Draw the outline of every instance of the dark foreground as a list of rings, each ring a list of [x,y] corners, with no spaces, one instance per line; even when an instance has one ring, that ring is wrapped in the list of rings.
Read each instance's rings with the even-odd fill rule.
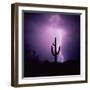
[[[74,61],[76,60],[72,61],[68,61],[63,63],[54,63],[56,62],[51,63],[47,62],[41,63],[34,63],[36,62],[28,63],[24,63],[24,77],[32,77],[47,76],[55,76],[70,75],[79,75],[80,73],[80,62],[78,60]]]

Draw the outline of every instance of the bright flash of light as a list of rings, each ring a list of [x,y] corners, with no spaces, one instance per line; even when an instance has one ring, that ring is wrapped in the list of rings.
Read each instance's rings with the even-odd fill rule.
[[[60,46],[61,50],[60,48],[60,52],[58,56],[58,62],[62,62],[63,64],[64,60],[65,62],[63,53],[64,51],[63,52],[65,44],[67,41],[67,34],[69,33],[66,32],[66,28],[60,25],[60,24],[58,23],[62,21],[58,15],[54,15],[56,16],[50,17],[49,23],[47,25],[46,23],[46,27],[45,25],[42,29],[41,27],[41,32],[45,34],[40,35],[39,33],[38,36],[38,37],[43,38],[45,39],[42,41],[43,43],[42,42],[43,46],[47,47],[45,46],[48,45],[46,46],[50,48],[48,50],[52,49],[51,48],[52,42],[53,44],[56,36],[57,42],[57,51],[59,46]],[[47,37],[47,38],[44,37],[48,36]],[[47,41],[47,45],[46,43]]]
[[[59,46],[60,46],[61,50],[60,48],[60,52],[58,56],[58,61],[61,63],[65,62],[64,61],[64,57],[62,53],[63,43],[64,45],[65,35],[66,35],[65,30],[58,28],[52,28],[52,31],[51,31],[53,35],[52,34],[53,38],[53,41],[56,36],[57,42],[57,51]]]

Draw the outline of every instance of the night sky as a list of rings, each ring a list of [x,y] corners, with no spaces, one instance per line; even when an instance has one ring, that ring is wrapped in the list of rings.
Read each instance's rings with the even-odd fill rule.
[[[53,62],[54,60],[54,58],[51,52],[51,46],[54,42],[55,36],[57,39],[57,50],[59,45],[61,48],[60,52],[58,56],[58,62],[64,62],[70,60],[80,60],[80,15],[73,14],[67,13],[53,13],[43,12],[45,13],[39,12],[24,12],[23,19],[24,23],[24,56],[25,58],[23,59],[29,59],[30,53],[31,51],[35,51],[36,55],[40,56],[39,57],[39,62],[43,62],[47,60],[50,62]]]

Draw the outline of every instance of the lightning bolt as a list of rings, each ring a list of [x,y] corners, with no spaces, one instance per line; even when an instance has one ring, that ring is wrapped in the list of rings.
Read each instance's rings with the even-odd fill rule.
[[[60,52],[61,61],[60,59],[61,63],[65,62],[64,61],[64,57],[62,53]]]

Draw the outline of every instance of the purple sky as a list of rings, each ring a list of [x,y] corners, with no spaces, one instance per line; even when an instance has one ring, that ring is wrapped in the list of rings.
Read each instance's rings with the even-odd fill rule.
[[[60,54],[58,56],[58,62],[61,62],[63,58],[63,61],[70,60],[79,60],[80,58],[80,15],[68,14],[67,13],[63,14],[59,13],[50,13],[44,12],[46,13],[36,12],[24,12],[24,47],[25,55],[24,55],[25,57],[29,55],[31,49],[35,51],[37,55],[39,55],[41,61],[43,61],[47,60],[51,62],[55,61],[54,60],[54,58],[52,54],[51,53],[51,46],[54,41],[55,36],[57,39],[57,48],[60,44],[61,49]]]

